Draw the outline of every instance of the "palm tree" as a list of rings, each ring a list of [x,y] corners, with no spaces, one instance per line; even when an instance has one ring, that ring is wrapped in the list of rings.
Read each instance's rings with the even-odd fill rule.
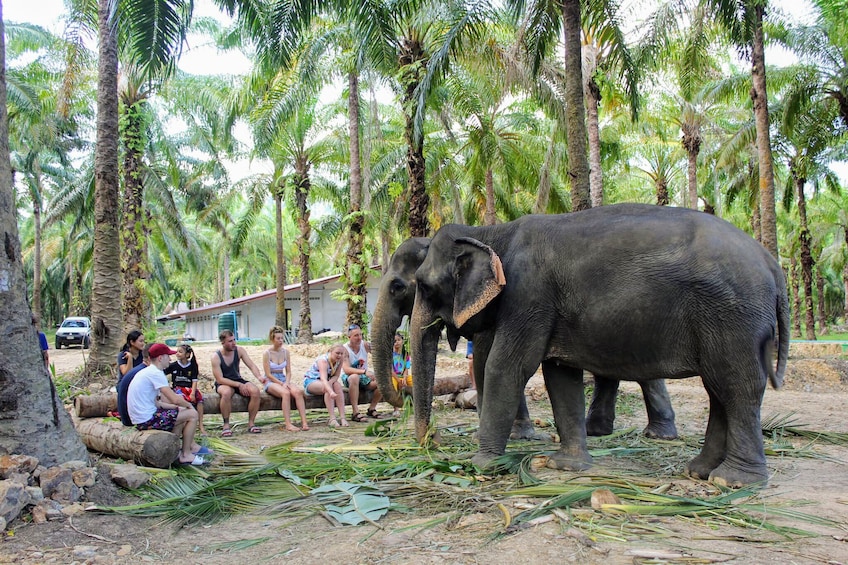
[[[5,31],[2,19],[2,3],[0,3],[0,203],[0,226],[5,244],[5,252],[0,255],[0,272],[4,273],[4,283],[0,292],[0,315],[5,321],[8,333],[0,343],[0,355],[4,360],[4,393],[7,397],[4,406],[5,415],[0,425],[0,445],[4,452],[36,456],[42,465],[53,466],[71,460],[84,460],[87,456],[87,450],[78,437],[48,373],[44,370],[37,335],[32,326],[26,295],[26,281],[23,272],[14,203],[14,193],[9,155],[9,127],[6,96]]]

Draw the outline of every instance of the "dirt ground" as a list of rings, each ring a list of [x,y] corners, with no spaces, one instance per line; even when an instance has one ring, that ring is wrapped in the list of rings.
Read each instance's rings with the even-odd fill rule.
[[[10,524],[0,546],[0,563],[109,563],[118,562],[230,564],[235,558],[244,563],[260,562],[373,564],[382,563],[569,563],[613,565],[627,563],[848,563],[848,448],[816,444],[815,451],[829,458],[767,457],[771,482],[762,494],[772,505],[782,501],[802,512],[828,517],[842,525],[828,528],[775,517],[774,522],[816,532],[818,537],[765,543],[768,536],[745,530],[718,527],[692,519],[657,518],[655,522],[676,533],[666,538],[633,538],[622,542],[594,541],[555,520],[493,540],[491,535],[503,530],[501,512],[494,510],[432,527],[405,529],[430,519],[391,510],[376,526],[335,527],[322,517],[299,521],[246,516],[208,527],[180,529],[149,520],[108,514],[82,513],[69,520],[36,525],[18,519]],[[809,357],[793,354],[784,389],[766,391],[762,418],[794,412],[796,421],[816,431],[848,432],[848,363],[843,356]],[[266,426],[262,434],[252,435],[239,428],[231,441],[250,452],[259,452],[265,447],[294,440],[313,442],[341,439],[365,443],[365,423],[334,431],[326,426],[326,412],[310,411],[310,432],[289,433],[274,425]],[[701,438],[707,422],[708,400],[698,378],[668,382],[680,436]],[[104,506],[128,503],[135,500],[115,486],[102,468],[96,485],[86,490],[86,503]],[[682,467],[677,460],[666,469],[643,469],[644,474],[690,489],[701,488],[696,482],[681,475]],[[49,352],[59,374],[69,373],[82,364],[87,353],[75,348]],[[550,419],[549,405],[540,388],[539,377],[533,377],[529,401],[532,418]],[[298,378],[324,346],[292,346],[293,373]],[[460,374],[467,365],[461,353],[446,353],[440,358],[437,377]],[[645,425],[646,418],[641,406],[617,417],[616,429]],[[446,409],[435,412],[439,424],[476,419],[475,412]],[[616,457],[596,457],[595,475],[629,464]],[[215,345],[196,346],[204,379],[209,379],[209,361]],[[269,537],[264,543],[240,550],[221,548],[218,543]],[[575,474],[546,470],[545,480],[567,480]],[[204,419],[211,434],[220,430],[220,418],[214,414]],[[252,359],[259,363],[263,347],[247,346]],[[622,383],[623,394],[638,395],[638,385]],[[92,463],[108,462],[108,458],[92,452]],[[212,390],[211,379],[203,382],[201,390]]]

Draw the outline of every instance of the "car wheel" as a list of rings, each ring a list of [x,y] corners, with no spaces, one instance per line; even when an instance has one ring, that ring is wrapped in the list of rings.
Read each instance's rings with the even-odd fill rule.
[[[89,337],[85,337],[83,340],[82,347],[83,345],[83,349],[88,349],[90,345],[90,339]]]
[[[61,350],[62,346],[62,343],[59,338],[56,338],[55,341],[55,347],[57,350]]]

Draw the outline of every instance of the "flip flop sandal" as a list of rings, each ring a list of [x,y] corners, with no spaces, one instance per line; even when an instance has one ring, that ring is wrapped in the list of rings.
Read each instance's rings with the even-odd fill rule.
[[[249,428],[249,433],[256,434],[262,433],[262,431],[260,427],[254,425]]]
[[[380,419],[382,415],[375,410],[377,409],[368,409],[366,413],[368,418]]]
[[[226,438],[232,437],[233,433],[231,429],[228,428],[221,431],[221,437]]]
[[[194,454],[197,455],[210,455],[214,453],[214,451],[205,446],[201,446],[199,450]]]
[[[359,423],[367,423],[368,421],[367,417],[360,413],[356,413],[358,414],[353,414],[351,418],[351,421]]]

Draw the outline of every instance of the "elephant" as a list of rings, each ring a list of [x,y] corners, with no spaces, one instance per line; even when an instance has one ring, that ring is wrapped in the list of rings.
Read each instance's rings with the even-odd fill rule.
[[[410,238],[399,245],[392,256],[381,285],[371,325],[371,341],[373,365],[377,381],[384,399],[398,407],[402,406],[403,400],[392,384],[392,348],[394,335],[403,318],[412,314],[416,289],[415,273],[426,257],[430,243],[430,238]],[[642,382],[649,423],[643,432],[649,437],[665,439],[677,438],[673,409],[663,379]],[[615,402],[619,381],[598,377],[596,381],[593,398],[587,419],[587,434],[592,435],[607,435],[612,433],[615,414]],[[511,439],[542,439],[550,436],[537,434],[530,419],[525,395],[521,393],[519,404],[510,435]],[[478,348],[474,360],[474,369],[479,381],[484,377],[486,355]]]
[[[483,469],[504,452],[513,414],[526,382],[541,364],[561,445],[547,460],[551,468],[580,471],[593,464],[586,446],[583,370],[608,378],[639,381],[700,375],[709,398],[710,411],[702,450],[685,468],[687,475],[731,487],[766,483],[767,475],[759,412],[768,380],[776,390],[782,385],[788,354],[789,308],[784,274],[777,261],[753,238],[722,219],[695,210],[639,204],[615,204],[562,215],[529,215],[504,224],[476,227],[452,224],[443,226],[432,239],[426,256],[415,274],[416,294],[410,325],[416,436],[424,442],[429,426],[437,345],[443,328],[453,349],[461,336],[473,335],[476,359],[479,350],[485,359],[485,378],[478,383],[479,447],[471,461]]]

